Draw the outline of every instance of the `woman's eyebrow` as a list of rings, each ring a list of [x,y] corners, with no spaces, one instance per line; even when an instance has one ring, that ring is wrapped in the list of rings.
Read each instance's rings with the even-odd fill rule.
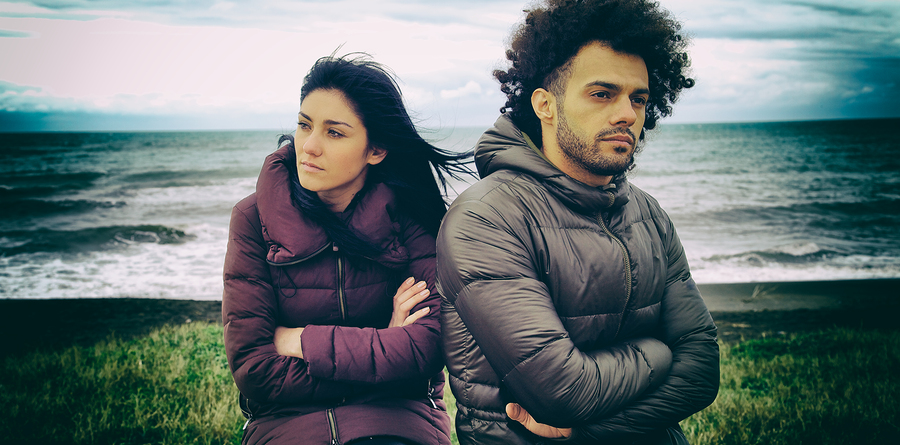
[[[342,125],[346,126],[350,128],[354,128],[353,126],[348,123],[331,119],[327,119],[323,122],[327,125]],[[312,121],[312,118],[302,112],[299,112],[299,115],[304,119]]]

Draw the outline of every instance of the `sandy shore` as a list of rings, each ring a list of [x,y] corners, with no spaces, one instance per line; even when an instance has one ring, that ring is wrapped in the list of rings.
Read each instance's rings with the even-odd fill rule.
[[[698,286],[719,327],[721,340],[731,343],[745,339],[807,331],[839,326],[878,329],[900,329],[894,315],[900,307],[900,279],[879,279],[808,282],[712,284]],[[23,353],[37,349],[52,349],[76,344],[89,345],[112,334],[125,338],[141,335],[165,324],[200,323],[221,323],[221,301],[142,299],[112,299],[0,300],[0,339],[0,357]]]

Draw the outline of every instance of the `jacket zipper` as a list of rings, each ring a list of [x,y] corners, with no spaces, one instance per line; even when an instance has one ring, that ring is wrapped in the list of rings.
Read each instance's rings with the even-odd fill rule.
[[[332,441],[331,440],[332,445],[339,445],[340,443],[338,433],[338,431],[333,409],[330,408],[326,410],[326,415],[328,420]]]
[[[239,394],[239,406],[242,413],[247,419],[245,423],[241,429],[245,431],[250,422],[254,420],[253,414],[250,410],[249,405],[249,399],[247,399],[241,394]]]
[[[433,395],[434,390],[431,379],[429,379],[427,383],[428,387],[427,393],[427,397],[429,400],[431,404],[434,409],[438,409],[438,408],[434,399],[434,393]]]
[[[289,266],[297,264],[307,260],[313,257],[326,250],[330,246],[327,244],[315,252],[303,258],[292,261],[280,263],[268,260],[266,260],[269,265],[276,266]]]
[[[343,271],[342,256],[339,252],[339,247],[335,244],[333,247],[333,252],[338,252],[337,257],[337,288],[342,321],[347,321],[346,307],[346,303],[344,290],[343,283]]]
[[[630,260],[629,255],[622,241],[613,234],[606,225],[603,219],[602,213],[597,215],[597,221],[605,233],[618,244],[623,254],[625,275],[626,275],[626,296],[619,324],[614,338],[618,338],[618,335],[624,323],[625,315],[632,291],[632,278],[630,266]]]

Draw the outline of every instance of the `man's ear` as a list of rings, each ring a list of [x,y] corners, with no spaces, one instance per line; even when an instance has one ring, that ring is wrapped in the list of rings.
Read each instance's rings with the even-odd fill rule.
[[[383,161],[387,154],[387,150],[383,148],[374,145],[370,147],[370,152],[368,158],[368,164],[373,165],[378,164]]]
[[[531,97],[531,104],[536,115],[543,124],[553,126],[555,122],[557,113],[556,100],[555,96],[548,91],[542,88],[534,90]]]

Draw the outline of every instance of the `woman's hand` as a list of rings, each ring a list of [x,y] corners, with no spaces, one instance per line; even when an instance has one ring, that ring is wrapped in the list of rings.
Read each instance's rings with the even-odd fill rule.
[[[281,326],[277,326],[275,331],[274,340],[276,351],[279,355],[296,357],[303,359],[301,344],[301,335],[304,328],[289,328]]]
[[[393,299],[393,313],[388,327],[402,327],[413,323],[430,312],[430,308],[423,308],[410,315],[410,310],[430,295],[430,291],[427,287],[427,283],[423,281],[416,283],[414,278],[410,277],[401,284],[396,293]]]

